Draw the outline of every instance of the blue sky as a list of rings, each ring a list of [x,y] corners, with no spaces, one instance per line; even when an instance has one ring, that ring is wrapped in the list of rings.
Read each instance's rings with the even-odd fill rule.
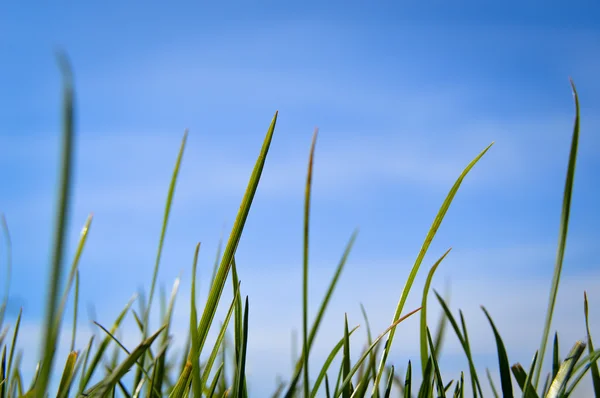
[[[168,289],[179,274],[182,278],[174,338],[185,339],[191,264],[195,244],[200,241],[200,301],[205,297],[219,238],[230,230],[251,169],[272,116],[280,111],[274,140],[237,255],[243,294],[250,295],[250,384],[258,396],[274,390],[276,372],[288,377],[291,330],[300,326],[303,185],[312,130],[319,126],[311,227],[311,305],[317,306],[351,232],[359,226],[359,237],[328,314],[315,353],[317,362],[342,331],[344,311],[352,324],[363,323],[359,303],[366,305],[374,331],[388,326],[406,278],[429,227],[448,190],[467,163],[492,141],[496,143],[465,180],[423,264],[428,268],[449,246],[454,249],[437,272],[433,287],[441,291],[451,281],[453,310],[464,309],[480,367],[495,368],[493,336],[478,305],[488,308],[508,341],[511,362],[529,363],[539,343],[553,265],[574,109],[568,78],[576,80],[582,106],[582,129],[567,255],[554,326],[562,332],[564,350],[585,335],[582,308],[583,289],[588,291],[591,309],[600,305],[597,251],[600,191],[595,177],[599,167],[600,53],[600,8],[592,2],[575,2],[562,7],[534,2],[505,2],[495,7],[474,2],[380,5],[351,2],[286,4],[275,2],[219,8],[205,4],[108,4],[49,6],[0,5],[1,86],[0,175],[0,210],[8,218],[14,249],[13,308],[24,306],[24,346],[37,344],[36,329],[43,316],[59,152],[61,81],[52,50],[64,48],[73,64],[77,94],[77,165],[70,233],[72,254],[80,229],[90,211],[94,213],[93,225],[81,265],[82,345],[89,330],[85,308],[94,302],[98,322],[109,324],[139,286],[149,287],[168,184],[184,129],[190,129],[159,278]],[[400,328],[391,360],[404,368],[408,358],[417,359],[417,318]],[[465,366],[456,339],[448,338],[446,362],[451,379]],[[422,269],[406,308],[417,308],[426,271]],[[123,338],[132,347],[138,339],[130,323]],[[23,358],[33,367],[36,351],[29,349]],[[592,328],[600,331],[600,321],[592,316]]]

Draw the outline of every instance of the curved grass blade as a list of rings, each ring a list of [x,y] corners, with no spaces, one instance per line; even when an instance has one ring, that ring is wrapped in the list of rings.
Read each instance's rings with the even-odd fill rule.
[[[462,182],[466,176],[474,166],[493,145],[492,143],[470,162],[458,178],[448,194],[436,216],[425,239],[417,258],[410,272],[394,314],[393,320],[397,320],[402,311],[419,269],[428,249],[440,226],[446,213],[450,206]],[[381,378],[393,340],[395,331],[392,331],[389,336],[380,361],[377,378],[374,384],[372,395],[378,395],[379,385]]]
[[[495,385],[490,371],[489,368],[486,368],[486,374],[488,378],[492,392],[495,398],[500,398]]]
[[[541,373],[546,346],[549,334],[562,270],[567,238],[572,195],[576,165],[580,125],[580,109],[577,91],[574,82],[570,80],[575,104],[575,116],[573,132],[564,192],[561,217],[560,221],[558,247],[548,306],[542,339],[539,351],[540,361],[539,359],[533,381],[533,385],[536,389]]]
[[[34,393],[37,398],[45,398],[53,366],[58,337],[60,333],[60,320],[58,316],[58,306],[60,283],[62,275],[67,227],[70,211],[75,134],[74,133],[74,91],[71,67],[66,56],[60,52],[57,56],[63,79],[63,126],[61,166],[56,216],[56,227],[54,237],[52,261],[50,272],[50,280],[46,303],[46,309],[41,356],[41,366],[37,380]]]
[[[591,368],[591,364],[596,363],[600,358],[600,350],[596,350],[591,354],[583,357],[580,361],[574,368],[572,373],[580,372],[577,375],[571,378],[573,381],[567,390],[566,396],[569,396],[577,385],[585,375],[590,368]]]
[[[346,385],[350,383],[353,376],[370,353],[381,340],[392,330],[394,330],[397,325],[420,310],[420,307],[416,309],[403,316],[390,325],[383,333],[378,336],[370,346],[359,359],[355,365],[353,366],[348,375],[344,379],[338,392],[335,396],[338,397],[346,386]]]
[[[239,360],[237,363],[237,370],[233,382],[234,389],[233,390],[232,397],[243,398],[244,386],[246,381],[245,378],[245,370],[246,358],[248,335],[248,315],[249,309],[248,302],[248,298],[246,295],[244,310],[243,333],[243,337],[240,355]]]
[[[592,340],[589,324],[588,303],[587,294],[584,290],[584,312],[586,328],[587,336],[587,341],[588,347],[590,354],[594,352],[594,346]],[[596,397],[600,397],[600,375],[597,363],[595,362],[590,362],[591,373],[594,391]]]
[[[243,228],[251,207],[252,201],[256,192],[271,142],[276,123],[278,113],[276,112],[267,133],[260,153],[251,176],[246,192],[244,196],[223,256],[218,270],[214,282],[211,287],[198,329],[199,349],[200,354],[204,344],[209,330],[215,315],[216,311],[227,277],[236,250],[242,234]]]
[[[429,272],[424,286],[421,306],[420,321],[420,351],[422,367],[423,377],[425,374],[425,370],[427,359],[429,355],[428,351],[427,330],[427,300],[430,286],[435,272],[438,266],[449,253],[452,249],[450,248],[435,262]],[[433,355],[435,358],[435,353]]]
[[[513,398],[513,389],[511,380],[510,367],[508,358],[506,350],[504,344],[500,335],[491,317],[486,309],[482,305],[481,307],[489,322],[492,328],[495,337],[497,348],[500,374],[502,391],[503,397],[508,398]],[[490,384],[491,382],[491,376],[490,378]]]

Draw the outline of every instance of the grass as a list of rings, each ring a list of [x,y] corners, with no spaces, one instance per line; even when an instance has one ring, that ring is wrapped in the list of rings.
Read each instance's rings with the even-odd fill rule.
[[[251,301],[242,295],[235,255],[261,176],[275,130],[278,114],[273,115],[231,232],[222,255],[217,257],[206,305],[199,310],[195,302],[197,262],[200,244],[195,247],[192,265],[189,335],[184,353],[174,353],[169,334],[179,283],[178,278],[168,301],[165,295],[160,296],[162,326],[156,330],[150,330],[150,313],[155,295],[157,276],[180,167],[184,155],[188,132],[184,133],[169,187],[157,253],[148,298],[141,294],[129,301],[110,328],[97,324],[105,337],[93,336],[85,346],[76,349],[79,278],[78,266],[92,223],[91,215],[85,223],[65,284],[61,286],[65,269],[66,226],[71,206],[71,180],[75,143],[74,118],[75,102],[71,70],[66,57],[61,55],[59,59],[64,81],[62,152],[53,251],[48,284],[46,316],[40,335],[42,341],[39,361],[32,380],[24,380],[21,365],[22,351],[17,351],[21,311],[11,330],[4,323],[12,266],[11,241],[8,225],[3,215],[1,224],[7,263],[6,292],[0,310],[0,398],[25,397],[114,397],[249,397],[246,376],[246,355],[249,344],[248,327]],[[433,292],[443,311],[434,339],[426,318],[430,286],[435,271],[449,253],[450,249],[430,268],[422,294],[421,307],[407,311],[404,307],[430,245],[463,181],[491,147],[493,142],[474,158],[459,176],[442,203],[411,269],[388,328],[373,338],[366,310],[361,307],[367,331],[368,340],[357,361],[351,362],[351,353],[357,351],[350,339],[359,326],[348,325],[347,317],[340,327],[340,339],[320,366],[310,361],[310,353],[325,313],[358,234],[356,230],[351,236],[312,323],[308,319],[310,214],[313,168],[317,137],[316,130],[310,148],[306,183],[304,215],[302,299],[302,350],[299,358],[295,358],[291,378],[276,387],[273,397],[390,397],[394,386],[399,387],[401,397],[462,397],[470,391],[474,397],[482,397],[482,382],[473,359],[465,318],[460,310],[457,318],[443,297]],[[489,312],[481,307],[495,336],[501,385],[495,386],[489,368],[485,374],[494,396],[513,397],[515,389],[525,398],[571,396],[585,375],[590,373],[595,396],[600,398],[600,375],[597,364],[600,350],[594,350],[589,324],[587,296],[584,292],[584,310],[587,341],[576,341],[565,360],[560,360],[558,334],[554,334],[552,353],[552,369],[541,388],[540,383],[565,253],[579,139],[579,102],[575,85],[571,82],[575,103],[575,119],[565,184],[555,267],[540,345],[527,369],[518,363],[511,365],[502,337]],[[420,311],[420,367],[409,362],[403,380],[388,360],[397,325]],[[443,380],[438,362],[447,322],[458,338],[468,362],[468,382],[463,371],[453,380]],[[56,349],[66,304],[73,289],[75,306],[70,352],[64,364],[56,363]],[[133,316],[141,336],[139,344],[131,352],[117,339],[118,331],[126,316]],[[229,278],[233,294],[226,317],[220,325],[215,324],[215,315]],[[212,347],[206,345],[209,330],[219,331]],[[318,368],[317,379],[310,379],[309,364]],[[415,383],[414,371],[420,371],[422,383]],[[49,391],[52,379],[58,382],[57,391]],[[227,339],[227,332],[233,328],[233,343]],[[336,359],[341,359],[339,368],[331,368]],[[107,354],[110,346],[114,349],[112,357]],[[131,308],[135,299],[140,309]],[[233,370],[230,378],[225,374],[228,369]]]

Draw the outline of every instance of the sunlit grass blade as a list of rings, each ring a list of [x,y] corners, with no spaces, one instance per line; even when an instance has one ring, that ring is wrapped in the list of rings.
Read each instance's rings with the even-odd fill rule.
[[[513,398],[513,390],[510,369],[510,364],[504,343],[491,317],[486,309],[482,305],[481,307],[489,322],[492,328],[496,342],[499,365],[499,369],[501,381],[502,393],[504,398]],[[490,382],[491,384],[491,377]]]
[[[418,394],[418,398],[428,398],[433,395],[432,385],[433,386],[431,379],[432,377],[432,369],[433,365],[432,362],[431,357],[429,357],[426,364],[423,380],[419,389]]]
[[[184,368],[178,380],[173,389],[169,395],[170,398],[181,398],[185,396],[184,394],[187,388],[189,380],[191,376],[192,368],[192,363],[188,362]],[[201,397],[201,395],[198,396]]]
[[[96,336],[92,335],[87,346],[84,357],[83,362],[81,369],[80,380],[77,392],[77,395],[81,395],[86,387],[85,382],[86,382],[87,366],[93,343],[95,337]]]
[[[481,397],[482,396],[481,389],[473,361],[468,341],[468,336],[466,336],[466,327],[462,316],[462,312],[459,311],[461,319],[461,323],[464,331],[462,332],[444,300],[441,297],[434,289],[434,292],[442,308],[454,330],[459,340],[467,358],[469,364],[469,368],[471,376],[471,382],[474,396],[476,397],[478,391]]]
[[[63,79],[63,122],[62,151],[56,217],[56,226],[54,234],[54,241],[52,251],[52,257],[46,302],[46,314],[43,328],[40,358],[41,365],[35,388],[35,397],[40,398],[45,397],[53,367],[58,337],[60,333],[60,321],[58,311],[59,293],[63,268],[64,253],[66,244],[67,228],[70,213],[73,164],[75,140],[74,127],[74,92],[71,68],[67,56],[59,52],[57,56]]]
[[[429,356],[428,349],[427,332],[427,300],[430,286],[435,272],[438,266],[449,253],[452,249],[450,248],[435,262],[429,272],[424,286],[421,306],[420,321],[420,350],[422,369],[423,376],[425,373],[425,368],[428,356]],[[435,353],[432,354],[435,358]]]
[[[394,375],[395,370],[394,366],[391,366],[386,385],[386,388],[384,394],[384,398],[389,398],[393,387]]]
[[[246,296],[244,311],[242,342],[241,350],[239,359],[237,363],[237,367],[235,375],[233,382],[233,390],[232,397],[237,398],[243,398],[244,389],[244,385],[246,381],[245,373],[246,357],[248,338],[248,318],[249,312],[248,297]]]
[[[377,337],[352,368],[349,373],[344,379],[340,388],[342,390],[350,383],[352,378],[360,366],[368,356],[369,354],[377,345],[390,331],[395,329],[398,325],[400,323],[420,310],[420,307],[401,317],[393,323],[381,334]],[[342,392],[339,391],[336,397]]]
[[[74,296],[73,317],[72,334],[70,352],[74,351],[76,342],[77,330],[78,313],[79,303],[79,295],[80,277],[79,270],[77,270],[75,278],[75,292]]]
[[[402,292],[393,317],[394,322],[400,316],[419,269],[428,249],[440,226],[462,182],[466,176],[474,166],[491,147],[492,143],[470,162],[458,178],[445,199],[435,218],[425,239],[413,267],[410,272]],[[372,395],[378,395],[379,384],[392,345],[395,331],[392,331],[384,348],[380,362],[376,381],[375,381]]]
[[[582,357],[580,361],[575,366],[573,370],[572,374],[577,373],[577,375],[570,378],[572,381],[570,385],[567,389],[566,395],[569,396],[576,387],[581,380],[590,369],[592,364],[597,362],[600,358],[600,350],[595,350],[593,353]]]
[[[271,142],[276,123],[278,113],[276,112],[267,133],[260,153],[251,176],[231,233],[228,241],[214,282],[211,287],[198,329],[199,351],[201,352],[217,309],[218,303],[220,299],[234,255],[241,237],[244,225],[250,210],[251,205],[259,183],[260,178],[266,159]]]
[[[472,356],[466,324],[462,311],[463,310],[459,310],[459,315],[461,322],[463,337],[467,349],[466,353],[469,364],[470,374],[471,372],[472,379],[475,383],[475,385],[473,388],[475,391],[475,386],[476,386],[478,393],[479,391],[479,396],[483,397],[483,395],[479,379],[476,370]],[[474,393],[476,397],[477,395]]]
[[[568,382],[574,370],[575,366],[585,349],[585,343],[578,341],[571,350],[568,355],[562,363],[560,367],[557,375],[554,379],[551,384],[546,398],[558,398],[565,390]]]
[[[341,350],[344,344],[345,337],[342,337],[334,347],[331,351],[324,363],[314,384],[311,393],[311,398],[316,398],[320,385],[323,381],[327,374],[327,371],[340,350]],[[348,332],[350,337],[359,327],[358,325]]]
[[[328,305],[335,289],[353,246],[358,234],[358,230],[355,230],[352,235],[346,247],[330,283],[327,291],[322,301],[308,337],[308,352],[310,352],[313,343]],[[304,353],[302,353],[300,358],[297,363],[294,375],[286,393],[284,398],[290,398],[294,397],[297,383],[299,380],[303,368],[304,358],[303,360]]]
[[[560,220],[558,244],[555,267],[551,285],[551,289],[542,338],[539,351],[539,359],[533,381],[533,386],[536,387],[540,378],[546,346],[550,330],[562,270],[567,238],[572,195],[573,189],[580,129],[580,109],[577,91],[574,82],[570,80],[575,104],[575,117],[568,166],[565,184],[561,216]]]
[[[587,294],[588,293],[584,292],[584,312],[586,328],[588,349],[590,354],[594,352],[594,346],[592,340],[589,324],[588,302],[587,298]],[[600,373],[596,362],[590,362],[591,375],[594,389],[595,396],[600,398]]]
[[[87,386],[97,367],[107,347],[111,340],[110,335],[104,338],[100,344],[86,371],[85,375],[82,380],[80,386],[80,392],[83,392]],[[120,325],[131,306],[136,298],[134,295],[130,300],[125,307],[121,312],[115,321],[109,333],[114,334]]]
[[[57,394],[57,398],[67,398],[68,396],[74,374],[74,369],[78,354],[73,351],[68,355],[62,375]]]

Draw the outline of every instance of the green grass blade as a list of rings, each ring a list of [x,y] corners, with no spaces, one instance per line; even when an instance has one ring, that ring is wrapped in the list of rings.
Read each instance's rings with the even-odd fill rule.
[[[592,354],[594,350],[594,346],[592,340],[589,324],[588,303],[587,297],[587,293],[584,291],[584,312],[586,328],[587,338],[587,342],[589,353]],[[595,362],[590,362],[591,373],[594,391],[596,397],[600,397],[600,375],[597,363]]]
[[[350,349],[349,330],[348,325],[347,314],[345,314],[344,335],[344,347],[342,361],[343,371],[342,376],[345,380],[349,376],[350,368]],[[350,383],[346,383],[346,386],[342,390],[342,398],[350,398],[351,393],[350,388]]]
[[[246,295],[244,310],[243,333],[243,338],[240,356],[239,360],[237,363],[237,369],[233,383],[234,387],[232,396],[236,398],[243,398],[244,386],[246,381],[245,372],[246,357],[248,337],[248,315],[249,311],[248,298]]]
[[[22,308],[21,308],[18,315],[15,325],[9,356],[8,364],[6,370],[6,379],[8,383],[10,380],[13,360],[15,349],[17,344],[17,340],[20,326],[22,314]],[[8,394],[8,390],[5,390],[5,394],[1,395],[6,398]]]
[[[386,386],[385,392],[384,394],[384,398],[389,398],[390,396],[393,385],[394,377],[394,373],[395,369],[393,365],[391,366]]]
[[[492,328],[496,342],[500,376],[503,397],[508,398],[513,398],[513,390],[510,369],[510,364],[504,344],[500,335],[491,317],[486,309],[482,306],[481,308],[486,316]]]
[[[555,378],[558,372],[560,366],[559,349],[558,335],[555,331],[555,333],[553,345],[553,354],[552,375],[552,380]]]
[[[187,360],[192,364],[191,374],[192,380],[192,388],[194,396],[201,397],[202,389],[203,385],[200,370],[200,358],[198,334],[197,327],[198,323],[197,316],[196,293],[197,264],[200,247],[200,243],[198,243],[195,249],[192,270],[191,300],[190,305],[191,310],[190,317],[190,330],[191,350]],[[182,371],[185,371],[186,364]]]
[[[199,347],[200,353],[213,320],[227,277],[232,260],[240,240],[245,222],[249,213],[252,201],[255,195],[271,142],[276,123],[278,113],[276,111],[266,136],[261,151],[254,168],[245,194],[237,216],[216,276],[215,281],[211,287],[198,329]]]
[[[412,364],[410,360],[409,360],[407,368],[405,381],[404,384],[404,397],[407,398],[412,398],[411,389],[412,391]],[[390,386],[390,393],[391,391],[391,384]]]
[[[562,270],[567,238],[572,194],[573,188],[579,138],[580,122],[580,109],[578,96],[574,82],[571,80],[572,89],[575,105],[575,116],[573,132],[567,172],[565,184],[561,216],[559,230],[559,236],[555,267],[552,282],[548,306],[542,339],[539,351],[539,359],[533,381],[534,388],[537,386],[541,373],[546,346],[550,330]]]
[[[493,381],[491,373],[489,370],[489,368],[486,368],[486,374],[488,378],[489,383],[492,390],[492,392],[495,398],[500,398],[500,396],[497,391],[496,387]],[[511,392],[511,397],[512,395],[512,390]]]
[[[536,350],[531,366],[524,383],[523,396],[525,398],[532,398],[535,393],[536,397],[537,395],[535,392],[535,388],[532,384],[531,382],[533,377],[535,366],[538,359],[538,353]]]
[[[189,361],[185,366],[176,384],[173,389],[169,395],[169,398],[181,398],[185,397],[185,392],[188,386],[192,371],[192,365]],[[201,395],[198,396],[201,397]]]
[[[213,397],[214,395],[218,384],[219,378],[223,369],[223,364],[221,364],[217,370],[214,378],[211,384],[210,389],[209,397]]]
[[[236,297],[236,289],[238,290],[237,299],[235,300],[234,319],[234,338],[235,358],[236,364],[239,360],[239,357],[241,349],[242,338],[243,330],[242,332],[243,319],[242,321],[243,314],[242,301],[241,294],[239,294],[239,288],[240,282],[238,276],[237,270],[237,266],[234,255],[232,262],[232,284],[234,297]],[[244,389],[243,394],[244,398],[248,396],[247,391],[247,386],[248,385],[244,384]]]
[[[435,377],[437,386],[438,398],[445,398],[445,388],[443,384],[439,367],[437,360],[433,354],[432,354],[431,358],[432,360]],[[427,338],[431,352],[434,353],[434,347],[432,339],[428,327],[426,330],[427,334]]]
[[[78,270],[75,277],[75,291],[74,300],[73,321],[72,334],[70,352],[74,351],[76,342],[77,330],[78,313],[79,301],[79,296],[80,276]]]
[[[78,388],[77,395],[81,395],[83,392],[86,386],[85,381],[86,383],[86,375],[87,365],[90,353],[91,353],[92,345],[95,337],[96,336],[92,335],[89,341],[85,354],[82,367],[81,370],[80,380]]]
[[[57,394],[57,398],[67,398],[68,396],[74,374],[74,370],[77,357],[77,352],[73,351],[68,356],[65,365]]]
[[[429,272],[424,286],[422,300],[420,318],[420,350],[422,369],[423,376],[425,373],[425,368],[428,356],[429,356],[428,350],[427,331],[427,300],[430,287],[434,274],[438,266],[449,253],[452,249],[450,248],[435,262]]]
[[[44,398],[47,393],[50,376],[52,372],[58,337],[60,333],[60,322],[57,309],[62,272],[68,221],[70,213],[73,164],[74,152],[74,94],[72,74],[69,62],[64,54],[58,53],[58,59],[63,78],[63,127],[62,152],[56,218],[56,225],[52,253],[52,263],[50,271],[50,279],[46,302],[46,309],[41,356],[41,366],[35,389],[35,397]]]
[[[397,320],[403,309],[419,269],[428,249],[440,226],[446,213],[450,206],[462,182],[466,176],[474,166],[489,149],[494,144],[492,143],[479,154],[476,158],[471,161],[458,178],[448,194],[441,207],[432,224],[406,282],[394,314],[393,320]],[[380,381],[394,337],[394,331],[392,331],[384,348],[380,362],[377,378],[374,384],[372,395],[377,395]]]

